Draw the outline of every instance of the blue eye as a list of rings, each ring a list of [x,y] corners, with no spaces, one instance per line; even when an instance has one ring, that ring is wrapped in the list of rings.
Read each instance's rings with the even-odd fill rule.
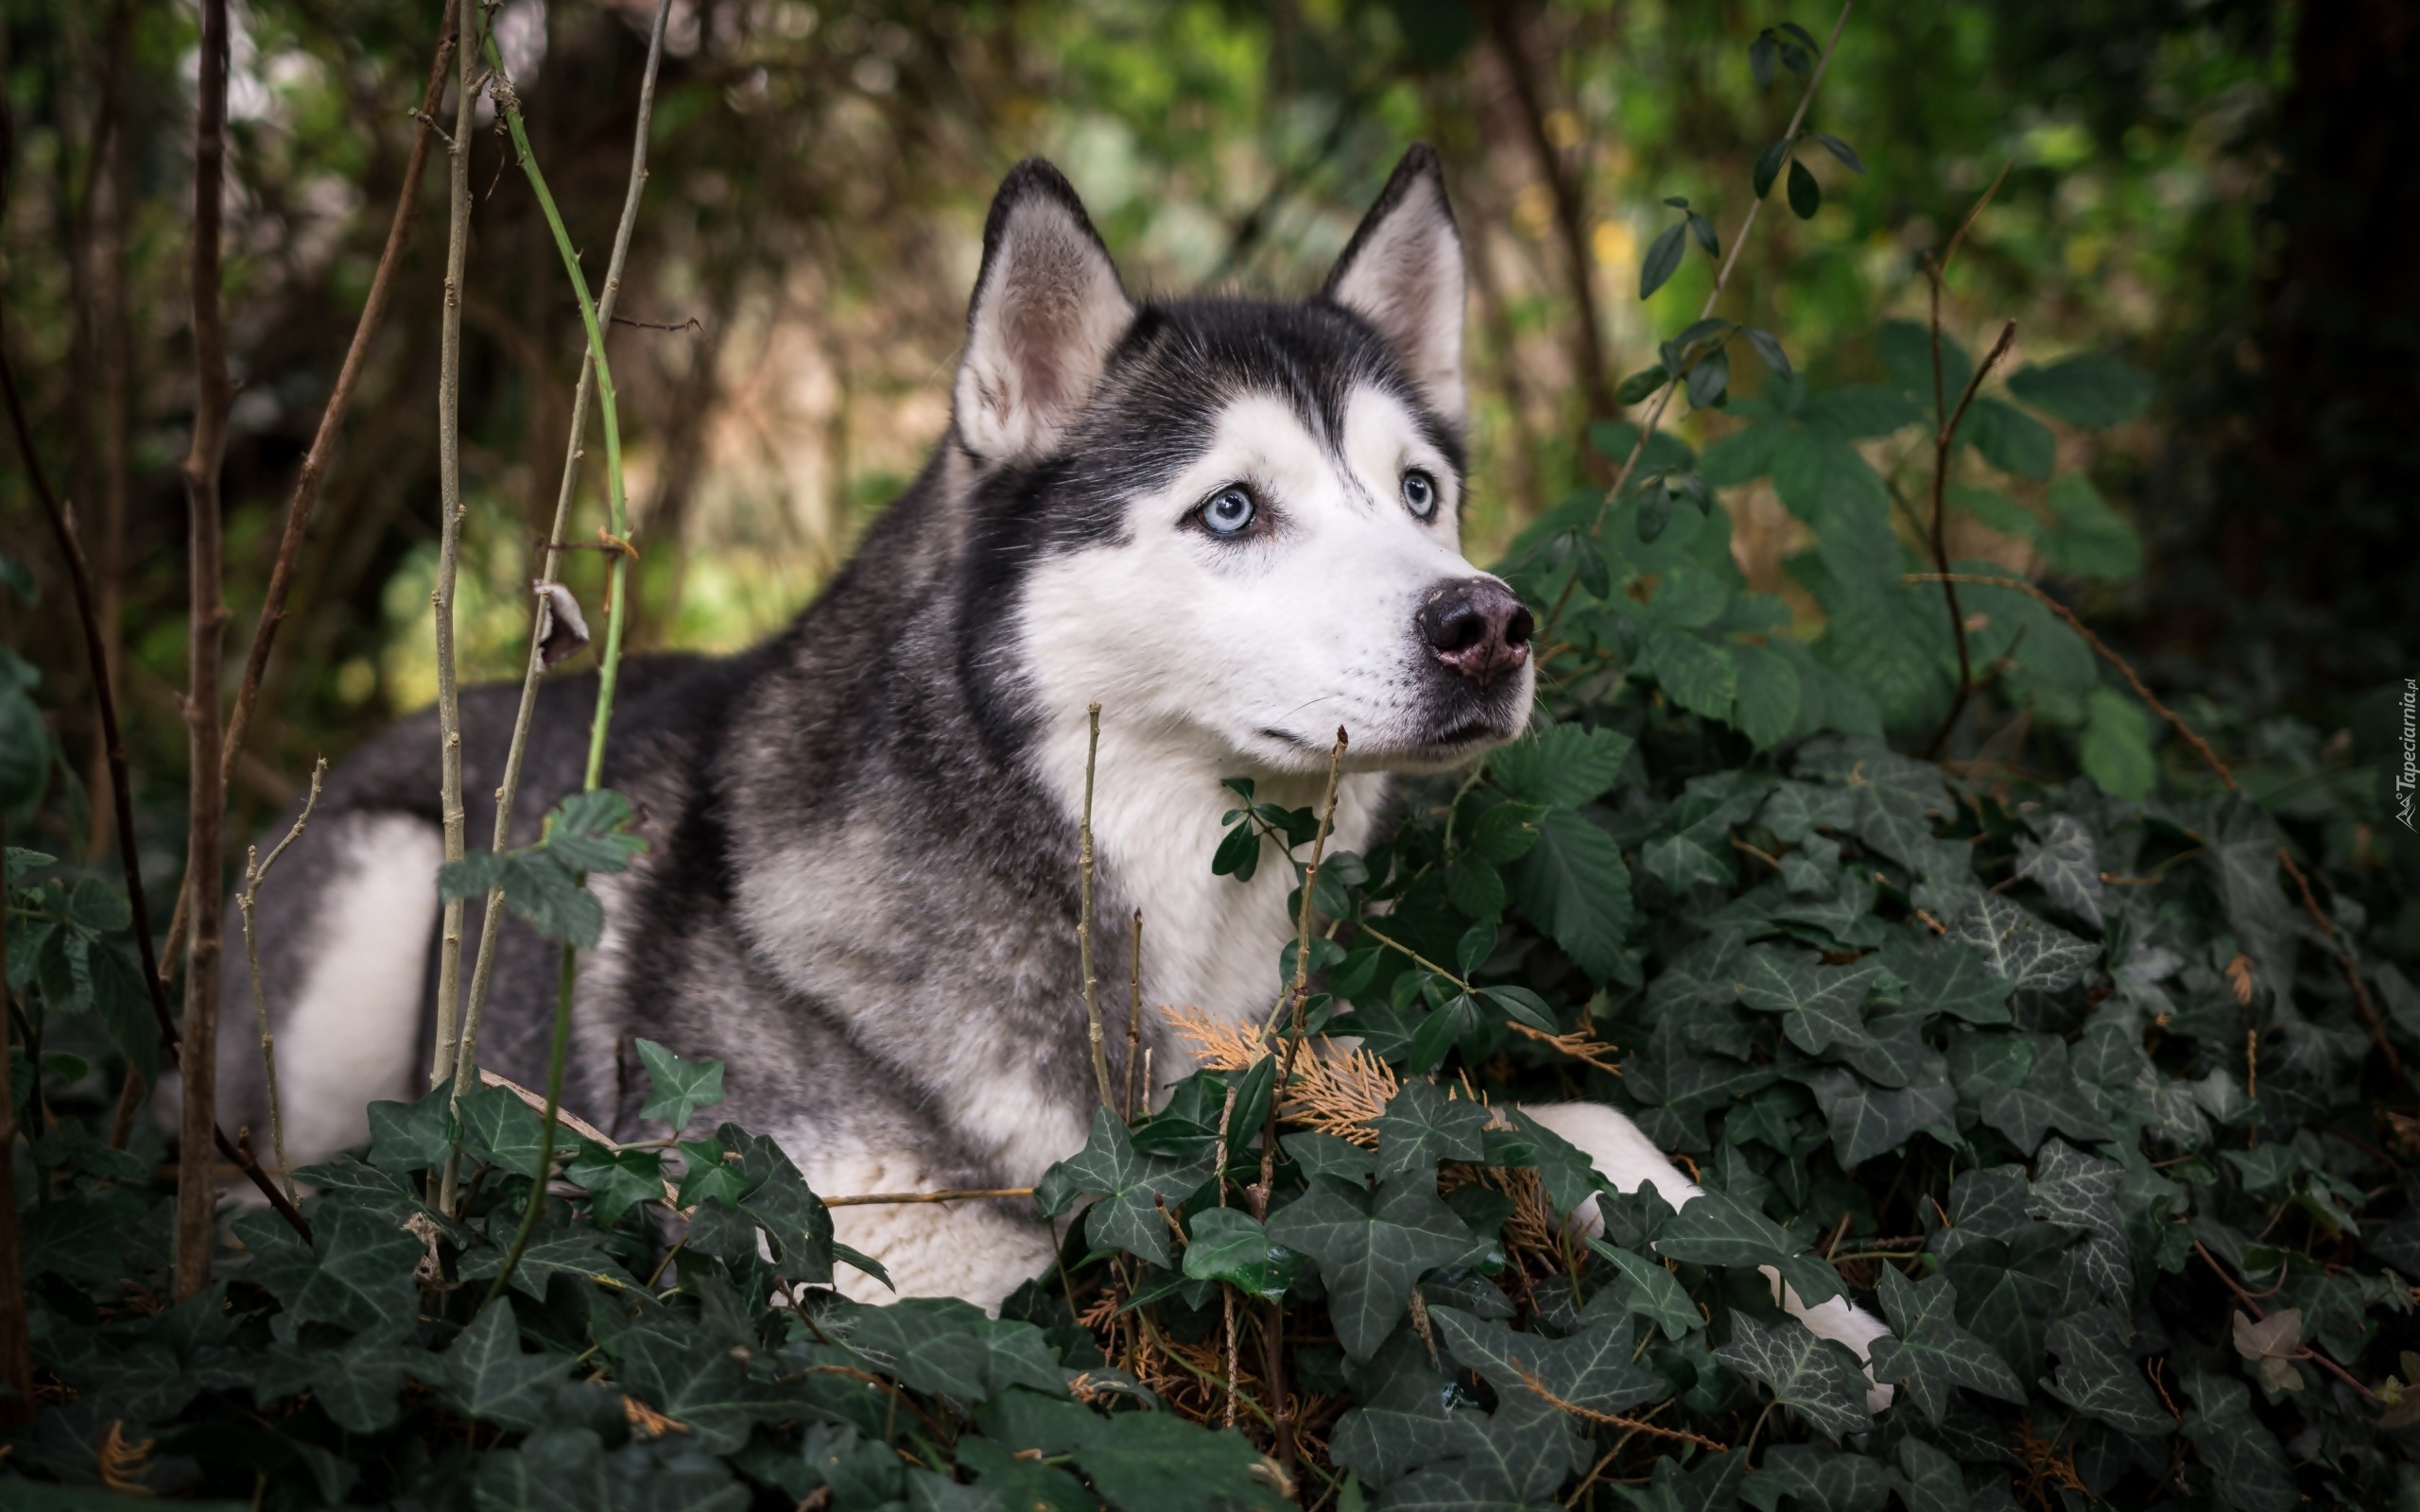
[[[1425,471],[1413,470],[1405,474],[1401,485],[1404,501],[1414,516],[1426,522],[1433,515],[1437,503],[1437,490],[1433,480]]]
[[[1197,512],[1204,526],[1216,536],[1234,537],[1247,529],[1256,517],[1256,506],[1250,490],[1238,484],[1221,490],[1202,505]]]

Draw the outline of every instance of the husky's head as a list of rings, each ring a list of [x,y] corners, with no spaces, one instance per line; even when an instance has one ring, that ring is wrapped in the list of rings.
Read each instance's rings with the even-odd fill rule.
[[[953,452],[970,485],[965,668],[1057,715],[1098,699],[1130,730],[1142,726],[1271,773],[1324,771],[1337,728],[1349,730],[1354,767],[1400,770],[1448,766],[1522,730],[1532,696],[1531,617],[1502,581],[1473,570],[1459,549],[1464,489],[1463,255],[1434,153],[1417,146],[1402,161],[1316,297],[1301,302],[1131,300],[1072,187],[1050,164],[1029,160],[1008,176],[992,206],[954,400]]]

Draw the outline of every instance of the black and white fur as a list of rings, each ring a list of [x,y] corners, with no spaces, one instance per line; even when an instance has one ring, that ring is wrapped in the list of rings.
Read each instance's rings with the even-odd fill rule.
[[[634,1135],[645,1085],[630,1045],[639,1036],[727,1066],[722,1117],[775,1134],[820,1192],[1021,1187],[1081,1145],[1096,1094],[1079,985],[1077,831],[1090,702],[1103,706],[1094,814],[1102,920],[1145,912],[1144,996],[1238,1018],[1270,1010],[1290,872],[1266,866],[1246,885],[1209,871],[1233,774],[1288,806],[1316,801],[1338,727],[1352,736],[1332,846],[1363,850],[1380,821],[1390,772],[1449,768],[1522,731],[1533,695],[1526,610],[1461,558],[1463,254],[1433,154],[1413,148],[1314,299],[1133,301],[1067,181],[1039,160],[1012,171],[991,209],[948,437],[830,587],[778,638],[730,661],[636,660],[624,671],[606,780],[638,803],[651,847],[629,875],[598,880],[610,922],[580,972],[566,1106],[610,1129]],[[289,1156],[300,1164],[362,1140],[368,1101],[408,1096],[425,1078],[440,837],[434,720],[410,719],[344,765],[260,905]],[[903,1294],[956,1294],[990,1307],[1050,1261],[1052,1235],[1023,1202],[840,1209],[839,1237],[884,1261]],[[554,952],[515,921],[505,933],[479,1060],[527,1086],[544,1077]],[[544,690],[515,827],[526,844],[551,797],[577,786],[594,680],[580,678]],[[1569,1104],[1530,1109],[1627,1191],[1646,1180],[1677,1205],[1696,1191],[1616,1110]],[[482,689],[463,697],[470,834],[489,833],[514,690]],[[260,1059],[250,1015],[231,1014],[219,1052],[228,1119],[262,1125]],[[1802,1314],[1861,1353],[1880,1326],[1838,1300]],[[1190,1063],[1154,1019],[1141,1027],[1164,1083]],[[1099,977],[1123,986],[1126,930],[1102,928]],[[1127,994],[1102,993],[1122,1080]]]

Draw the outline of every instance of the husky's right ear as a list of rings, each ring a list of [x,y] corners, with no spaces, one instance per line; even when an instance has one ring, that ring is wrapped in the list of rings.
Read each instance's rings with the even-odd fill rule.
[[[1092,395],[1113,351],[1135,315],[1113,264],[1073,188],[1052,164],[1034,157],[1018,164],[1001,183],[987,218],[981,268],[969,313],[966,347],[954,389],[955,425],[961,443],[986,461],[1006,462],[1045,453]]]
[[[1407,151],[1328,276],[1323,296],[1367,319],[1396,352],[1431,410],[1458,428],[1465,418],[1466,403],[1461,359],[1465,291],[1464,252],[1446,198],[1441,165],[1432,147],[1417,143]]]

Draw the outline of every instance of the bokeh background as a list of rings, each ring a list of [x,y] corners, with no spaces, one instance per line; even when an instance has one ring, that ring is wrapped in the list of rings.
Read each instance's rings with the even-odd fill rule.
[[[1408,142],[1438,145],[1472,252],[1473,555],[1483,561],[1544,507],[1611,471],[1584,441],[1619,381],[1696,312],[1712,268],[1696,255],[1651,303],[1637,299],[1640,256],[1685,196],[1730,235],[1749,205],[1749,165],[1786,121],[1797,86],[1756,87],[1747,43],[1781,20],[1827,36],[1834,8],[1682,0],[928,3],[925,0],[675,0],[655,121],[652,170],[621,312],[676,329],[614,332],[641,568],[634,644],[729,650],[769,631],[804,604],[940,435],[989,190],[1016,159],[1045,153],[1069,173],[1136,289],[1309,292]],[[1817,155],[1824,210],[1761,219],[1725,311],[1781,334],[1821,383],[1870,374],[1876,321],[1924,312],[1920,261],[2005,166],[2008,179],[1954,268],[1945,318],[1971,340],[2014,317],[2022,360],[2113,349],[2159,384],[2141,421],[2060,443],[2146,541],[2140,579],[2080,591],[2080,609],[2191,709],[2239,732],[2284,710],[2374,744],[2420,639],[2420,13],[2405,0],[1870,0],[1851,15],[1812,123],[1855,144],[1866,174]],[[4,0],[9,185],[0,242],[9,337],[53,473],[75,501],[101,580],[157,871],[174,876],[182,810],[183,500],[177,477],[193,400],[184,276],[197,15],[180,0]],[[284,510],[383,242],[439,24],[436,0],[245,0],[234,8],[227,305],[238,382],[227,477],[232,657],[247,644]],[[291,796],[317,754],[336,755],[435,692],[428,601],[437,547],[436,382],[444,216],[441,156],[430,173],[399,288],[325,489],[257,722],[233,781],[240,837]],[[477,677],[518,671],[534,552],[554,497],[581,336],[544,224],[495,133],[475,143],[466,337],[463,655]],[[506,0],[494,19],[544,166],[595,275],[618,214],[650,5],[641,0]],[[17,457],[0,459],[0,549],[35,569],[41,605],[0,604],[0,635],[43,672],[71,801],[45,809],[43,842],[97,856],[109,835],[87,803],[97,747],[65,587]],[[1728,497],[1743,567],[1757,587],[1794,593],[1779,566],[1802,527],[1756,489]],[[1955,553],[2025,565],[2026,544],[1967,521]],[[593,606],[599,559],[575,553],[568,575]],[[1702,445],[1732,422],[1705,412],[1680,423]],[[575,536],[602,515],[593,466]]]

